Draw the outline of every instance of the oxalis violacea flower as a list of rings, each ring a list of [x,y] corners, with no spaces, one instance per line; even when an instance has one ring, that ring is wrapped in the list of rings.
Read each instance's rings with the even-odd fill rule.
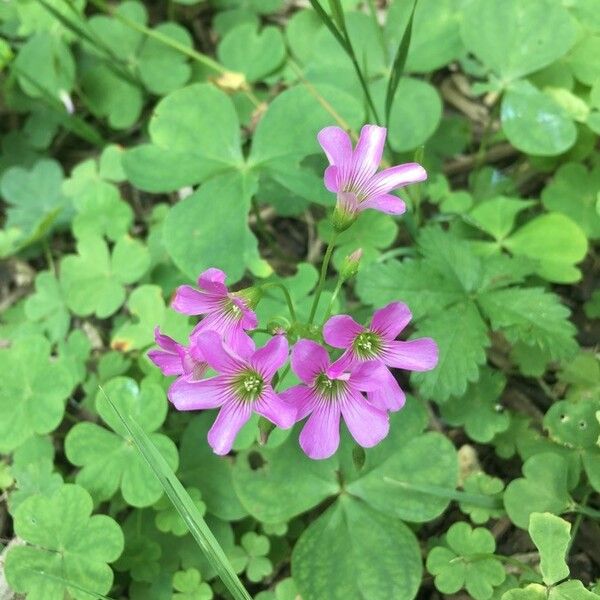
[[[387,132],[386,128],[373,125],[365,125],[362,129],[356,146],[353,150],[350,137],[343,129],[333,126],[322,129],[318,135],[318,140],[331,165],[325,170],[324,182],[327,189],[337,194],[337,202],[333,217],[333,225],[339,232],[347,229],[355,220],[359,212],[370,208],[389,214],[399,215],[405,212],[406,206],[402,200],[389,192],[407,185],[423,181],[427,178],[426,170],[418,163],[408,163],[394,166],[377,173],[382,158]]]
[[[362,393],[375,390],[380,384],[381,373],[386,369],[379,362],[368,362],[345,369],[337,363],[331,364],[327,350],[314,341],[302,339],[298,341],[292,349],[291,358],[292,369],[303,383],[288,389],[281,393],[282,399],[297,406],[297,420],[309,417],[300,434],[300,444],[304,452],[312,459],[325,459],[334,454],[339,446],[340,434],[340,420],[342,417],[355,441],[363,447],[372,447],[386,437],[389,429],[388,415],[386,411],[372,405]]]
[[[179,286],[171,305],[174,310],[187,315],[205,315],[195,328],[193,334],[211,330],[219,332],[227,344],[236,351],[244,354],[254,349],[254,344],[244,330],[257,328],[257,317],[252,307],[259,292],[253,288],[239,292],[230,292],[225,284],[226,274],[218,269],[212,268],[203,272],[198,279],[198,289],[188,285]]]
[[[159,327],[154,329],[155,341],[160,349],[152,350],[148,351],[148,356],[152,361],[162,372],[166,376],[174,376],[186,377],[192,380],[200,380],[206,372],[208,366],[198,347],[192,342],[189,347],[183,346],[170,337],[161,333]]]
[[[412,315],[407,305],[400,302],[393,302],[376,311],[369,326],[364,328],[348,315],[337,315],[329,319],[324,326],[323,335],[328,345],[346,350],[338,361],[342,368],[346,368],[369,361],[376,361],[389,367],[415,371],[425,371],[433,369],[438,361],[438,346],[432,338],[423,338],[407,341],[396,341],[398,336],[411,320]],[[405,396],[391,372],[384,368],[377,388],[368,392],[368,398],[374,405],[387,410],[398,410],[404,405]]]
[[[209,366],[217,372],[217,376],[201,380],[181,377],[173,383],[168,393],[169,398],[176,408],[183,411],[220,408],[217,418],[208,433],[208,441],[216,454],[224,455],[229,452],[239,431],[255,412],[283,429],[291,427],[296,420],[296,408],[275,393],[271,383],[273,376],[288,359],[288,342],[284,336],[278,335],[271,338],[264,347],[249,352],[242,356],[223,343],[221,335],[215,331],[205,331],[194,337],[195,344],[204,357]]]

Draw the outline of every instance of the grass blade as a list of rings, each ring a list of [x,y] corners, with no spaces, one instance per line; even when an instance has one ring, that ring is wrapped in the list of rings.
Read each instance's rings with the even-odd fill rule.
[[[400,42],[394,59],[386,93],[385,108],[385,119],[386,125],[389,125],[390,114],[392,105],[399,82],[403,74],[412,35],[413,21],[418,0],[414,0],[413,7],[407,25]]]
[[[349,50],[347,41],[338,28],[335,22],[323,8],[318,0],[309,0],[313,8],[322,21],[334,36],[338,42],[348,54]]]
[[[250,596],[242,584],[221,547],[188,494],[162,456],[145,433],[131,417],[121,412],[108,396],[100,385],[99,387],[105,399],[115,412],[128,432],[140,453],[145,459],[160,482],[166,494],[186,524],[190,532],[210,563],[214,567],[220,578],[235,600],[252,600]]]

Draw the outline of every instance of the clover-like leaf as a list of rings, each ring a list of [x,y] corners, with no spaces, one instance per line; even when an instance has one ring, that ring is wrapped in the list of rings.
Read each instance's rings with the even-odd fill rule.
[[[469,212],[467,222],[473,224],[487,233],[498,241],[502,240],[513,230],[515,219],[519,213],[531,206],[533,202],[515,198],[511,198],[503,196],[499,196],[479,203]]]
[[[491,501],[496,500],[501,503],[501,496],[504,486],[502,480],[496,477],[492,477],[482,472],[478,471],[470,474],[465,480],[463,484],[463,490],[467,495],[480,496],[489,496]],[[487,522],[491,518],[498,518],[504,514],[503,508],[495,508],[479,503],[470,503],[468,498],[459,502],[460,510],[469,515],[472,522],[476,524],[482,524]]]
[[[179,571],[174,574],[173,579],[173,587],[175,591],[173,595],[173,600],[210,600],[214,597],[212,590],[208,583],[202,581],[201,573],[197,569],[191,568],[184,571]]]
[[[32,435],[49,433],[55,429],[62,420],[65,408],[65,402],[72,389],[72,380],[68,370],[63,366],[50,358],[50,345],[46,338],[39,336],[27,336],[17,339],[11,347],[0,349],[0,378],[2,382],[0,389],[0,452],[10,452]]]
[[[80,486],[69,484],[62,486],[49,497],[35,496],[24,501],[15,512],[14,521],[15,533],[28,544],[12,548],[6,556],[5,571],[8,582],[15,591],[26,594],[30,600],[63,600],[66,596],[81,600],[86,600],[93,594],[106,594],[112,586],[113,574],[107,563],[115,561],[123,550],[123,537],[120,527],[112,518],[104,515],[91,516],[93,503],[89,494]]]
[[[540,568],[542,572],[544,582],[548,587],[555,584],[569,575],[569,568],[565,560],[571,537],[570,533],[571,525],[566,521],[550,513],[531,513],[528,530],[540,554]]]
[[[578,401],[566,400],[555,402],[549,409],[544,417],[544,426],[548,431],[550,438],[557,442],[570,448],[585,449],[595,449],[600,435],[600,424],[596,418],[596,413],[600,408],[600,399],[594,400],[582,400]]]
[[[568,466],[566,460],[558,454],[547,452],[543,452],[534,455],[525,462],[522,469],[524,477],[514,480],[508,484],[504,494],[504,503],[508,515],[515,525],[524,529],[529,526],[530,515],[535,512],[550,512],[556,514],[561,514],[570,506],[571,500],[568,490]]]
[[[100,318],[105,318],[111,315],[121,306],[125,299],[125,285],[138,281],[150,266],[150,256],[145,246],[140,242],[128,237],[119,239],[110,254],[106,244],[100,237],[90,236],[80,240],[77,246],[79,254],[66,256],[61,263],[60,283],[68,306],[77,315],[84,316],[95,314]]]
[[[273,572],[273,565],[267,556],[270,550],[270,543],[268,537],[256,533],[251,531],[244,534],[241,539],[241,545],[247,554],[248,560],[245,568],[248,579],[253,582],[259,582]]]
[[[478,528],[472,529],[467,523],[459,522],[451,526],[446,535],[446,542],[449,547],[437,546],[430,551],[427,558],[427,570],[435,576],[435,587],[444,594],[454,594],[464,587],[474,600],[486,600],[492,597],[494,588],[502,583],[506,576],[502,563],[493,555],[495,551],[495,541],[493,535],[486,528]]]
[[[165,533],[171,533],[179,538],[189,532],[188,527],[177,510],[169,499],[163,495],[154,506],[157,511],[155,521],[157,529]],[[202,499],[201,491],[196,488],[188,488],[187,491],[200,514],[204,515],[206,511],[206,506]]]
[[[70,325],[70,317],[61,288],[55,274],[49,271],[43,271],[36,274],[35,285],[35,292],[26,299],[25,312],[29,320],[36,322],[41,322],[50,339],[55,342],[64,339]]]
[[[441,406],[441,412],[444,419],[454,426],[464,426],[467,435],[476,442],[489,442],[496,434],[506,430],[509,425],[509,416],[503,409],[498,400],[506,384],[506,380],[502,373],[488,368],[481,369],[479,380],[469,386],[464,396],[453,399]]]
[[[106,401],[101,391],[97,394],[96,407],[99,414],[112,431],[94,423],[86,422],[79,423],[70,430],[65,441],[65,452],[70,462],[81,467],[75,480],[83,486],[98,500],[108,500],[119,488],[127,503],[138,507],[151,505],[159,499],[163,491],[160,483],[154,476],[150,468],[138,452],[123,425]],[[143,380],[140,388],[134,380],[124,377],[118,377],[106,383],[105,392],[119,408],[130,415],[144,430],[172,468],[176,469],[178,462],[177,450],[173,441],[166,436],[155,432],[165,419],[167,404],[164,392],[159,385],[149,380]]]

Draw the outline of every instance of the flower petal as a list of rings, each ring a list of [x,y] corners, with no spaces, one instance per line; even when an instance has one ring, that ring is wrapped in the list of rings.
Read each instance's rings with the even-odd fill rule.
[[[430,338],[421,338],[409,341],[399,341],[387,342],[382,359],[389,366],[406,370],[419,371],[426,371],[434,368],[438,361],[438,347],[435,341]]]
[[[279,393],[279,395],[285,402],[294,406],[296,410],[296,420],[298,421],[304,419],[313,409],[317,400],[313,389],[301,384],[299,385],[293,386]]]
[[[165,376],[180,375],[184,373],[184,367],[181,359],[179,355],[164,351],[165,350],[150,350],[147,354],[148,358],[158,367]]]
[[[427,180],[427,173],[423,167],[417,163],[405,163],[384,170],[374,175],[369,184],[369,194],[375,196],[387,193],[403,186],[413,183],[421,182]]]
[[[225,347],[219,334],[214,331],[202,331],[194,337],[194,341],[210,367],[218,372],[228,374],[235,374],[247,367],[247,363],[233,352],[230,348]]]
[[[377,444],[385,438],[389,431],[389,419],[387,413],[368,403],[366,399],[359,393],[348,394],[346,399],[342,404],[341,409],[342,415],[350,433],[357,443],[364,447],[368,448]]]
[[[340,411],[339,405],[334,402],[324,404],[320,404],[312,413],[308,419],[300,435],[299,439],[300,445],[304,452],[312,459],[325,459],[333,455],[336,451],[339,445],[340,435],[339,431]]]
[[[224,455],[230,452],[238,432],[249,419],[252,412],[251,407],[251,403],[231,401],[223,405],[213,425],[208,433],[208,441],[214,452],[219,455]]]
[[[382,410],[396,411],[402,408],[405,403],[405,395],[392,373],[387,368],[381,377],[379,386],[375,389],[367,393],[368,401],[376,407]]]
[[[331,165],[342,165],[348,162],[352,159],[352,144],[349,136],[342,128],[335,126],[331,126],[323,129],[318,133],[317,138],[319,143],[323,149]]]
[[[200,274],[198,281],[198,286],[209,293],[213,294],[222,298],[226,296],[228,292],[225,283],[226,275],[222,270],[215,268],[210,268]]]
[[[352,179],[358,184],[365,185],[369,178],[374,175],[379,167],[381,160],[385,143],[387,132],[386,128],[381,127],[374,125],[366,125],[362,127],[359,139],[353,154]]]
[[[348,315],[337,315],[332,317],[325,323],[323,331],[324,340],[332,347],[345,349],[350,347],[355,339],[365,328],[356,322],[353,318]]]
[[[168,397],[172,404],[181,411],[211,409],[221,406],[230,396],[230,388],[225,378],[221,377],[217,377],[201,380],[193,380],[187,377],[180,377],[171,385],[168,391]]]
[[[387,214],[396,215],[402,214],[407,211],[405,202],[396,196],[389,194],[383,194],[376,196],[370,196],[359,204],[359,210],[373,209]]]
[[[281,396],[275,393],[269,385],[263,392],[258,400],[253,403],[253,410],[279,427],[285,429],[290,427],[297,421],[297,410],[294,404],[286,400]]]
[[[216,295],[198,290],[188,285],[184,285],[177,288],[175,295],[171,303],[171,307],[176,311],[188,315],[198,315],[207,313],[219,309],[222,298]]]
[[[372,319],[370,328],[388,341],[394,340],[398,335],[408,324],[412,317],[411,311],[407,305],[401,302],[392,302],[382,308],[375,311]]]
[[[249,362],[266,380],[270,382],[273,376],[282,365],[287,361],[289,348],[287,338],[282,335],[276,335],[269,340],[263,347],[259,349],[250,357]]]
[[[231,328],[228,334],[224,335],[224,340],[231,349],[242,358],[248,358],[255,350],[256,346],[253,340],[244,330],[240,323],[236,326]]]
[[[336,193],[339,191],[339,169],[336,165],[331,165],[327,167],[324,173],[324,183],[326,188],[330,191]]]
[[[326,371],[329,365],[329,357],[327,351],[319,344],[311,340],[301,339],[293,346],[291,354],[291,363],[292,369],[302,382],[308,385],[312,385],[316,376],[321,372]]]
[[[366,392],[378,389],[381,384],[381,380],[385,375],[386,368],[382,362],[378,361],[369,361],[363,362],[353,367],[350,374],[349,383],[351,387],[357,390]]]

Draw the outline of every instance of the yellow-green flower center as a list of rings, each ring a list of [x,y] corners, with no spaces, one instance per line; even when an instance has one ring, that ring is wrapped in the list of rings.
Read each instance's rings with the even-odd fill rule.
[[[264,380],[260,374],[252,370],[248,369],[236,376],[233,382],[233,386],[236,394],[243,402],[253,402],[261,395],[265,386]]]
[[[322,397],[328,400],[336,400],[345,389],[347,384],[345,380],[333,379],[329,378],[323,371],[317,377],[315,383],[315,387]]]
[[[353,341],[352,348],[355,354],[360,358],[366,360],[376,358],[380,355],[382,347],[380,335],[370,331],[366,331],[359,334]]]

